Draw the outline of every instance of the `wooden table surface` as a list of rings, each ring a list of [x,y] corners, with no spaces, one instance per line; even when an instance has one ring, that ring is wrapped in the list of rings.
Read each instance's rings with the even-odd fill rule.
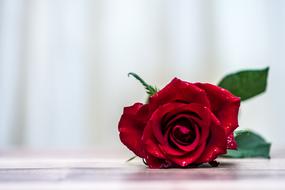
[[[272,159],[219,159],[221,165],[217,168],[212,168],[206,165],[199,168],[191,169],[166,169],[156,170],[146,168],[139,159],[135,160],[130,163],[126,163],[127,156],[116,151],[50,151],[34,151],[20,150],[0,151],[0,189],[25,189],[29,190],[38,189],[42,190],[49,189],[124,189],[176,189],[180,190],[187,189],[207,189],[218,190],[228,189],[232,190],[241,189],[285,189],[285,149],[278,150],[272,150]]]

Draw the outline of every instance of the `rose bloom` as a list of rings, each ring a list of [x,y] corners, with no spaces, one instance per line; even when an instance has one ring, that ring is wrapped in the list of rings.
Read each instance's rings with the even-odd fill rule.
[[[121,141],[132,151],[138,156],[141,157],[150,168],[189,167],[196,166],[203,163],[212,162],[220,155],[226,153],[228,149],[236,149],[237,147],[233,137],[233,132],[238,126],[238,114],[240,103],[240,99],[224,89],[214,85],[205,83],[190,83],[174,78],[168,85],[158,92],[150,97],[147,104],[137,103],[129,107],[125,107],[118,126]]]

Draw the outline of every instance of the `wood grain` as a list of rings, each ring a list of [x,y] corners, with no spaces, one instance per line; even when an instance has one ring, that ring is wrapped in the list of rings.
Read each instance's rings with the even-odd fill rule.
[[[194,189],[229,189],[233,190],[238,189],[285,189],[285,149],[275,150],[270,160],[264,159],[219,159],[220,167],[213,168],[206,164],[199,168],[183,169],[165,169],[159,170],[149,169],[142,164],[141,160],[137,159],[130,163],[126,163],[127,156],[115,151],[34,151],[20,150],[0,152],[0,189],[102,189]]]

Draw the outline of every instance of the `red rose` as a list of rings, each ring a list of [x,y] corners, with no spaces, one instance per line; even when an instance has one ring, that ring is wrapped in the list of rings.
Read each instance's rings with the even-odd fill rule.
[[[137,103],[132,106],[124,108],[124,112],[120,119],[119,126],[120,138],[123,143],[138,156],[144,159],[147,165],[152,168],[185,167],[213,161],[220,155],[226,153],[227,148],[233,149],[237,147],[232,135],[233,131],[238,127],[238,112],[240,104],[240,98],[236,97],[226,90],[214,85],[203,83],[189,83],[175,78],[164,88],[149,98],[149,102],[146,104]]]

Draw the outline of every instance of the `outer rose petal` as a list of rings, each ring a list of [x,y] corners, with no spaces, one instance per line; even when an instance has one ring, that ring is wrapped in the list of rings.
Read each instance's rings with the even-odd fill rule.
[[[154,157],[150,155],[147,155],[145,159],[146,162],[149,167],[149,168],[156,169],[167,168],[174,167],[176,166],[172,165],[174,164],[165,159],[161,159]]]
[[[146,126],[144,131],[143,132],[142,138],[141,138],[145,152],[145,157],[149,157],[151,154],[153,158],[154,157],[158,158],[165,159],[165,157],[159,146],[159,144],[155,138],[154,139],[152,128]]]
[[[167,103],[173,102],[175,101],[189,104],[190,103],[197,103],[207,107],[210,108],[210,103],[206,94],[204,90],[199,88],[193,84],[176,78],[175,77],[172,81],[161,90],[154,95],[150,97],[149,102],[151,112],[155,111],[158,107]]]
[[[206,83],[195,83],[196,86],[200,88],[205,90],[210,101],[212,111],[219,120],[226,133],[226,136],[229,136],[238,126],[238,115],[240,103],[240,98],[235,96],[228,91],[224,89],[214,85]]]
[[[181,167],[185,167],[192,164],[198,164],[200,163],[198,159],[205,150],[205,146],[206,142],[201,142],[198,147],[194,151],[190,152],[187,154],[180,157],[172,157],[170,158],[172,162],[173,162],[179,166]]]
[[[124,144],[139,157],[144,157],[144,153],[142,144],[141,140],[142,136],[145,126],[146,120],[147,122],[148,109],[147,105],[144,105],[140,103],[137,103],[132,106],[124,108],[124,111],[119,122],[118,128],[120,133],[119,135],[122,142]]]
[[[236,150],[237,148],[237,144],[234,138],[233,132],[232,134],[230,134],[227,138],[227,149],[231,149]]]
[[[226,137],[224,129],[222,128],[218,119],[217,118],[212,120],[213,122],[210,129],[211,130],[210,133],[209,142],[208,142],[204,151],[201,157],[196,160],[199,161],[201,163],[209,162],[215,160],[219,155],[224,154],[226,153],[227,145]],[[214,114],[213,117],[215,117]]]

